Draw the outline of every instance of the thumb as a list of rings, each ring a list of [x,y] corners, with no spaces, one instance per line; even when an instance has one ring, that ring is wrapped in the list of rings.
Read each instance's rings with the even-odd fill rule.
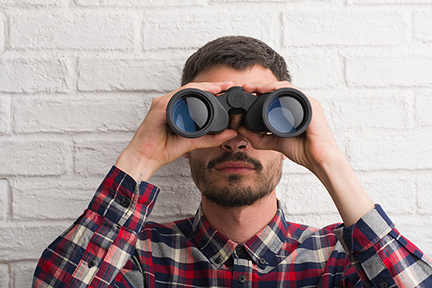
[[[221,133],[215,134],[207,134],[198,138],[194,139],[193,143],[190,150],[192,151],[193,150],[201,148],[208,148],[220,146],[223,143],[231,139],[236,137],[238,133],[234,130],[230,129],[227,129]]]

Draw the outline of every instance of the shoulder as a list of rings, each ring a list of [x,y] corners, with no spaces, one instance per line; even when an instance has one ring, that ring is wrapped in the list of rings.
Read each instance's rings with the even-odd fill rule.
[[[296,242],[300,246],[305,246],[317,247],[317,243],[322,243],[326,246],[335,246],[338,241],[335,233],[335,229],[340,226],[340,223],[331,224],[322,228],[317,228],[309,226],[302,224],[287,222],[288,231],[287,238],[291,240]]]

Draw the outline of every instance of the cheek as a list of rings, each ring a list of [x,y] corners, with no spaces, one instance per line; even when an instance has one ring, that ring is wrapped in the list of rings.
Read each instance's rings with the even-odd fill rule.
[[[191,176],[195,184],[200,191],[203,191],[203,189],[207,180],[207,174],[206,165],[198,155],[194,155],[194,153],[190,153],[189,156],[189,162],[191,174]]]
[[[194,164],[195,166],[206,167],[207,163],[212,159],[214,153],[213,149],[207,148],[203,148],[201,149],[197,149],[188,153],[188,158],[191,165]]]
[[[207,165],[203,159],[202,155],[199,155],[201,154],[194,151],[190,153],[189,154],[189,163],[192,175],[192,177],[197,176],[195,175],[200,175],[204,172],[206,165]]]
[[[269,151],[262,159],[263,159],[262,161],[267,165],[273,166],[284,160],[283,155],[282,153],[277,152],[273,151]]]
[[[198,165],[202,165],[203,161],[204,163],[204,157],[203,159],[204,154],[203,152],[199,150],[196,150],[188,153],[188,158],[191,166],[194,165],[194,166]]]
[[[278,171],[282,169],[282,165],[284,158],[283,159],[283,154],[274,154],[270,155],[266,155],[268,156],[262,161],[262,163],[267,171]]]

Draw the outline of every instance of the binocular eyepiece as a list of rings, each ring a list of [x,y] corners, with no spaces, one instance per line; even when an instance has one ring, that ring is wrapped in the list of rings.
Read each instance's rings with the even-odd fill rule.
[[[298,136],[306,130],[311,120],[312,114],[312,109],[309,101],[305,95],[299,90],[291,88],[283,88],[258,96],[243,91],[242,87],[230,87],[225,93],[215,97],[212,93],[193,88],[189,88],[178,91],[171,99],[168,104],[166,112],[168,123],[171,129],[179,135],[188,138],[196,138],[204,135],[208,133],[220,133],[229,126],[229,113],[236,114],[243,114],[244,122],[247,128],[256,133],[269,132],[280,137],[288,138]]]

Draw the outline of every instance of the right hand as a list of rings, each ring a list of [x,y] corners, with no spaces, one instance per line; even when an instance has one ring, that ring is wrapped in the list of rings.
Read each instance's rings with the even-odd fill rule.
[[[154,99],[148,113],[129,144],[119,157],[115,165],[139,182],[146,181],[161,167],[175,160],[186,153],[199,148],[205,148],[216,147],[237,135],[236,131],[228,129],[221,133],[212,135],[208,134],[194,139],[184,138],[170,131],[167,121],[166,114],[166,109],[169,101],[173,95],[181,89],[190,88],[196,88],[216,95],[234,85],[232,82],[216,82],[214,83],[190,83],[178,89],[163,96]]]

